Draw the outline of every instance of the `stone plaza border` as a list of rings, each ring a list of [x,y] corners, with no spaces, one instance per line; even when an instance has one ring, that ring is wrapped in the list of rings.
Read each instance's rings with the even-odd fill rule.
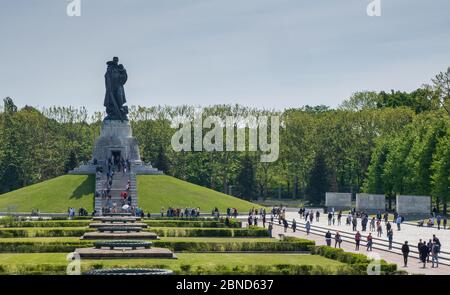
[[[344,210],[351,209],[352,207],[351,197],[352,197],[351,193],[342,193],[330,192],[326,192],[326,207],[330,210],[334,208],[334,210]]]
[[[426,217],[431,214],[431,196],[401,195],[396,195],[396,210],[400,215],[405,216],[409,216]]]
[[[385,195],[377,194],[358,193],[357,195],[356,193],[356,210],[359,211],[363,211],[370,214],[373,213],[384,212],[386,208],[386,199]]]

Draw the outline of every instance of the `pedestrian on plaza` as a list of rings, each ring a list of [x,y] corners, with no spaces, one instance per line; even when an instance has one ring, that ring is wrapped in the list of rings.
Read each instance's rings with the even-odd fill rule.
[[[393,238],[393,231],[394,230],[390,229],[387,234],[389,245],[389,250],[392,250]]]
[[[311,227],[310,221],[307,221],[305,225],[305,230],[306,228],[307,235],[309,235]]]
[[[353,231],[357,231],[357,218],[356,217],[352,219],[352,221]]]
[[[296,228],[297,226],[296,221],[297,220],[293,219],[292,223],[292,227],[294,234],[296,232]]]
[[[427,262],[430,262],[430,258],[432,250],[433,244],[433,240],[432,242],[431,238],[427,244],[428,249]]]
[[[438,230],[440,230],[441,223],[442,219],[440,214],[439,216],[438,214],[437,219]]]
[[[269,237],[272,238],[273,224],[271,221],[268,226]]]
[[[401,229],[402,217],[399,215],[396,220],[397,228],[398,231],[402,230]]]
[[[388,221],[387,220],[386,227],[386,232],[389,232],[391,230],[392,226],[390,222]]]
[[[433,243],[431,254],[432,256],[432,268],[434,268],[436,262],[436,268],[440,267],[439,266],[438,257],[440,251],[440,247],[437,243]]]
[[[421,257],[420,253],[420,249],[421,249],[423,242],[422,244],[422,239],[419,239],[418,246],[417,244],[417,248],[419,255],[418,253],[419,257],[419,261],[420,261],[420,257]]]
[[[317,209],[316,214],[316,221],[319,222],[320,214],[320,213]]]
[[[408,241],[404,241],[406,242],[402,245],[402,252],[404,260],[404,267],[407,267],[408,258],[410,250],[408,243]]]
[[[375,231],[375,217],[373,217],[370,222],[370,231]]]
[[[331,226],[333,215],[331,212],[329,212],[327,218],[328,216],[328,225]]]
[[[262,217],[263,228],[265,228],[266,219],[266,215],[264,213]]]
[[[377,221],[377,236],[380,237],[382,236],[382,226],[380,221]]]
[[[443,225],[444,231],[446,229],[447,225],[447,218],[448,217],[444,216],[443,221]]]
[[[325,235],[325,238],[327,246],[331,247],[329,246],[331,246],[331,242],[332,236],[331,231],[330,233],[329,229]]]
[[[355,243],[356,245],[355,250],[359,251],[360,243],[361,239],[361,235],[359,231],[358,230],[355,236]]]
[[[288,224],[287,220],[285,219],[283,219],[284,231],[286,234],[289,225]]]
[[[420,260],[423,264],[423,268],[426,268],[427,258],[429,254],[429,249],[426,243],[422,243],[422,245],[419,251],[420,255]]]
[[[338,222],[338,226],[340,226],[341,225],[342,211],[339,211],[337,220]]]
[[[335,235],[335,249],[338,244],[340,249],[341,248],[342,238],[339,232],[338,230]]]
[[[373,238],[370,232],[369,235],[367,237],[367,251],[372,251],[373,242]]]

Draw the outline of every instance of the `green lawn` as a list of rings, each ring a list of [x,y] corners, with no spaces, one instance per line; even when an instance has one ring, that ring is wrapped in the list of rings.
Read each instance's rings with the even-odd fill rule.
[[[211,212],[214,207],[218,207],[222,213],[226,212],[226,208],[237,208],[240,213],[246,212],[253,207],[258,208],[262,206],[253,203],[169,176],[163,175],[144,175],[138,177],[138,204],[146,212],[159,213],[162,207],[166,209],[170,206],[178,208],[200,208],[202,212]],[[4,194],[0,195],[0,211],[7,211],[11,209],[16,212],[29,212],[33,209],[39,209],[41,213],[65,213],[69,207],[79,208],[84,207],[90,213],[93,209],[93,195],[95,184],[95,177],[83,175],[65,175]]]
[[[13,206],[15,212],[31,212],[32,209],[39,209],[41,213],[67,212],[68,207],[78,208],[83,207],[89,211],[93,211],[93,195],[95,184],[95,179],[93,175],[89,176],[85,175],[65,175],[32,185],[4,194],[0,195],[0,211],[7,211],[8,207]]]
[[[163,267],[178,271],[182,265],[191,265],[192,268],[201,267],[207,269],[213,269],[219,265],[225,265],[231,267],[253,265],[265,265],[270,266],[283,264],[296,265],[312,265],[333,268],[344,265],[342,263],[319,256],[306,254],[279,254],[275,253],[267,254],[245,254],[239,253],[227,254],[223,253],[219,254],[211,253],[176,253],[178,259],[125,259],[103,260],[82,260],[82,265],[83,269],[88,269],[95,265],[102,265],[103,268],[124,267]],[[18,268],[25,266],[43,265],[64,266],[68,264],[65,253],[30,253],[26,254],[0,254],[0,265],[7,268],[8,272],[14,272]]]
[[[145,175],[137,177],[137,182],[139,205],[146,212],[160,212],[162,207],[166,209],[170,206],[177,208],[195,208],[199,207],[202,212],[210,212],[217,206],[222,213],[226,212],[227,207],[236,208],[241,213],[248,212],[252,207],[259,208],[259,205],[197,185],[183,181],[173,177],[164,175]]]

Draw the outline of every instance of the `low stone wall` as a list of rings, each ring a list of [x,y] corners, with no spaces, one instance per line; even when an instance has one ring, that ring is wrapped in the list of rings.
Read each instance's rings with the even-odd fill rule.
[[[407,216],[429,216],[431,212],[431,196],[425,196],[403,195],[397,195],[396,200],[396,210],[400,215]]]
[[[386,206],[386,200],[385,195],[373,194],[359,193],[361,194],[356,194],[356,210],[359,211],[364,211],[370,214],[373,213],[383,212],[385,210]]]
[[[351,209],[352,205],[351,198],[351,193],[344,193],[326,192],[326,206],[330,211],[333,207],[336,210],[342,210]]]

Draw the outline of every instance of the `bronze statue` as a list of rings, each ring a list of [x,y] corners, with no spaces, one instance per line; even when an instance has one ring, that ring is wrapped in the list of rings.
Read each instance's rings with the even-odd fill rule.
[[[124,89],[124,85],[126,82],[128,77],[125,69],[122,64],[118,64],[119,60],[118,57],[114,57],[112,61],[107,61],[107,70],[105,76],[105,80],[106,92],[104,101],[104,105],[106,109],[107,116],[106,116],[105,120],[122,120],[120,121],[128,120],[127,116],[128,112],[128,107],[123,105],[127,102],[126,101]]]

